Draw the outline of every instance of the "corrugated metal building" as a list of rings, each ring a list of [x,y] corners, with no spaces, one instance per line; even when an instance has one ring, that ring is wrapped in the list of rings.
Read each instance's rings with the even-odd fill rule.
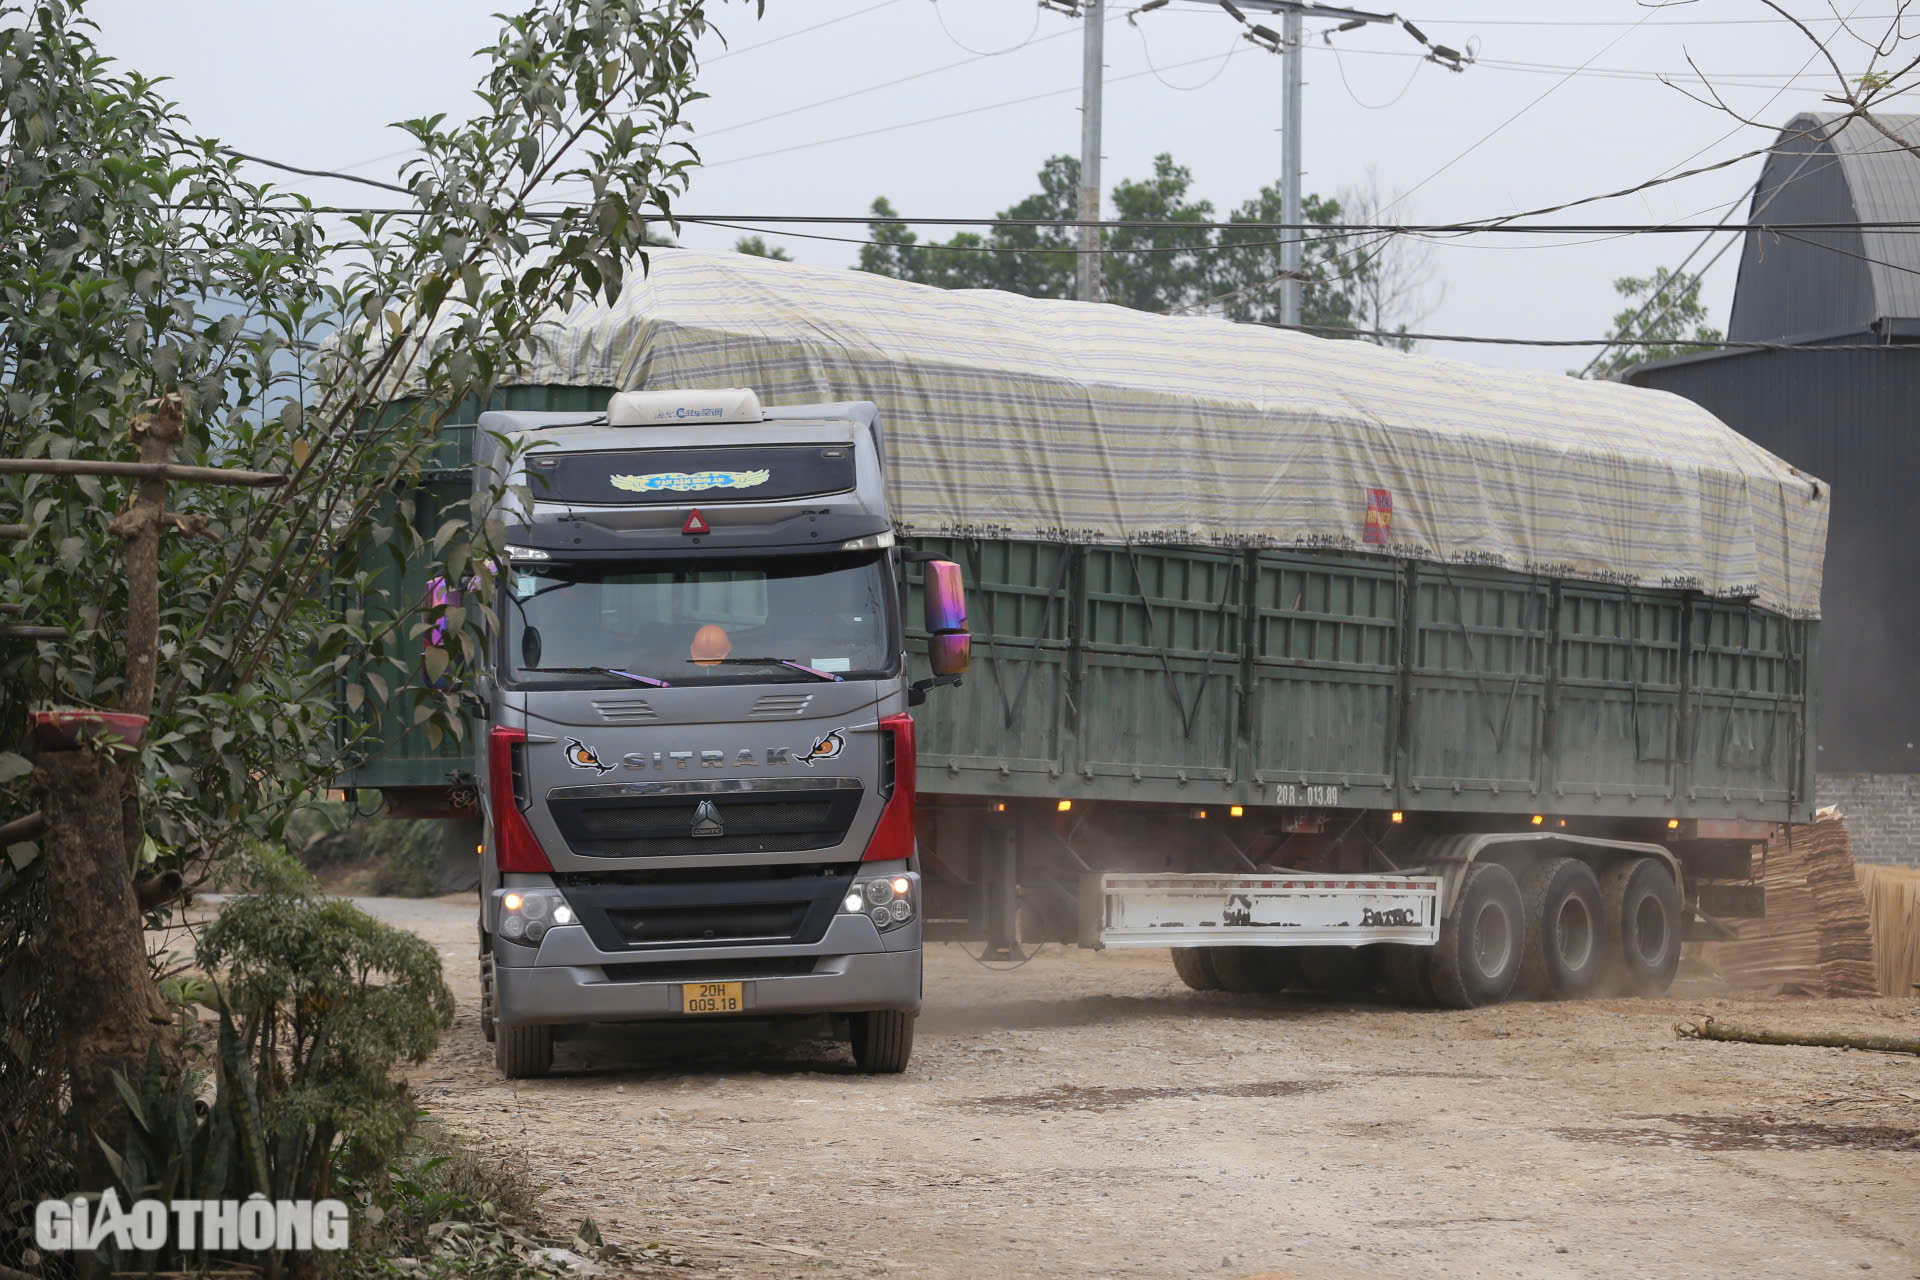
[[[1821,799],[1844,805],[1862,860],[1920,863],[1920,514],[1914,492],[1920,477],[1920,232],[1846,230],[1829,232],[1747,233],[1728,331],[1729,339],[1876,347],[1872,350],[1716,352],[1639,366],[1626,376],[1630,383],[1672,391],[1701,404],[1759,445],[1833,485],[1816,690]],[[1805,113],[1784,127],[1752,199],[1749,221],[1772,223],[1920,221],[1920,157],[1864,121]],[[1920,148],[1920,116],[1882,116],[1879,122]]]

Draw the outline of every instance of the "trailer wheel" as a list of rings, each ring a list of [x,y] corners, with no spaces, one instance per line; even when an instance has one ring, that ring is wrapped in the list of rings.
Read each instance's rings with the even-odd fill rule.
[[[1291,949],[1247,946],[1218,946],[1206,948],[1209,967],[1225,991],[1244,994],[1274,994],[1285,990],[1298,975],[1298,962]]]
[[[549,1025],[495,1025],[494,1056],[497,1067],[507,1079],[537,1078],[546,1075],[551,1067],[553,1055],[553,1027]]]
[[[1636,995],[1659,995],[1671,986],[1680,961],[1682,936],[1682,895],[1669,869],[1655,858],[1639,858],[1609,868],[1603,883],[1607,934],[1616,946],[1614,969],[1618,984]]]
[[[484,1039],[490,1043],[496,1042],[496,1026],[494,1018],[494,961],[490,953],[483,953],[480,958],[480,992],[481,996],[479,1022]]]
[[[1522,888],[1526,911],[1526,941],[1519,988],[1537,998],[1578,998],[1595,988],[1611,960],[1600,882],[1587,864],[1574,858],[1554,857],[1541,860],[1522,877]]]
[[[903,1072],[912,1055],[916,1014],[898,1011],[876,1011],[849,1015],[851,1049],[856,1064],[862,1072],[873,1074]]]
[[[1524,949],[1526,917],[1519,887],[1511,872],[1496,863],[1473,863],[1462,878],[1455,907],[1442,922],[1438,941],[1431,955],[1431,981],[1438,1003],[1445,1007],[1461,1009],[1499,1002],[1511,992],[1518,978]]]
[[[1381,944],[1378,949],[1383,953],[1381,960],[1382,975],[1388,995],[1396,1002],[1415,1007],[1432,1008],[1437,1002],[1431,980],[1431,948],[1406,944]]]
[[[1303,948],[1298,959],[1302,984],[1307,988],[1331,995],[1348,995],[1364,993],[1373,987],[1376,976],[1371,959],[1361,948],[1328,946]]]
[[[1224,989],[1218,977],[1213,971],[1209,957],[1211,948],[1197,947],[1176,947],[1171,950],[1172,961],[1177,974],[1188,987],[1197,991],[1219,991]]]

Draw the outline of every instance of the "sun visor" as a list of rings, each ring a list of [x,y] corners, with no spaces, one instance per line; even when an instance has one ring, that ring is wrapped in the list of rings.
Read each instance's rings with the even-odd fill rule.
[[[733,388],[708,390],[629,391],[616,393],[609,401],[608,424],[615,427],[672,426],[683,425],[757,423],[764,420],[764,414],[756,393],[752,389]]]

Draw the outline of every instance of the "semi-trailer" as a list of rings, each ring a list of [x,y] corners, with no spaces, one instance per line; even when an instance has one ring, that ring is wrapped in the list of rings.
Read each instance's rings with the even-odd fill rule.
[[[925,938],[973,937],[1004,958],[1051,938],[1099,947],[1167,947],[1189,986],[1239,991],[1382,986],[1401,999],[1462,1007],[1508,998],[1665,989],[1685,941],[1765,910],[1750,854],[1778,825],[1812,818],[1812,669],[1828,491],[1679,398],[1608,383],[1506,371],[1225,322],[926,286],[731,255],[660,251],[618,304],[557,317],[523,373],[470,425],[449,428],[413,512],[424,529],[475,492],[524,494],[508,504],[470,747],[431,746],[397,710],[380,711],[382,748],[342,783],[383,793],[388,813],[452,818],[453,847],[480,848],[478,935],[489,1033],[508,1075],[544,1072],[556,1029],[591,1021],[830,1014],[843,1019],[862,1067],[898,1071],[908,1061]],[[420,563],[382,584],[388,608],[432,596],[434,567]]]

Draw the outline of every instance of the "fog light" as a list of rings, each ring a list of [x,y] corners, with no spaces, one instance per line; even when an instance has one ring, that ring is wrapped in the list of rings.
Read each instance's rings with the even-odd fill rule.
[[[544,921],[538,920],[527,921],[525,929],[526,937],[529,942],[538,942],[547,931],[548,927]]]
[[[844,910],[850,913],[858,913],[864,911],[864,898],[858,893],[849,893],[843,903]]]
[[[892,889],[888,882],[883,879],[868,881],[866,888],[866,896],[868,901],[876,906],[886,903],[892,894]]]
[[[891,905],[889,909],[893,920],[897,922],[903,922],[909,919],[912,914],[912,906],[903,899],[896,899]]]
[[[517,914],[508,914],[502,918],[499,927],[500,934],[505,938],[516,941],[526,933],[527,924],[524,918]]]
[[[871,918],[877,927],[883,929],[889,927],[892,922],[892,917],[888,908],[883,906],[875,906],[870,913]]]
[[[553,916],[554,923],[562,925],[574,923],[575,918],[574,914],[569,906],[563,904],[555,908]]]

